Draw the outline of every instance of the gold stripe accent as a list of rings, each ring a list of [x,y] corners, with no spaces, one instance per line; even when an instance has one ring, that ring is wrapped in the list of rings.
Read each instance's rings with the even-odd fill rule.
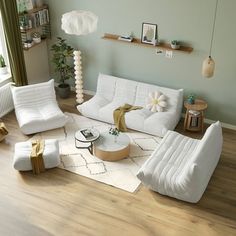
[[[5,135],[9,134],[8,133],[8,131],[4,123],[2,122],[0,122],[0,134]]]
[[[32,168],[32,170],[34,174],[38,174],[45,171],[45,169],[43,157],[43,153],[45,145],[45,144],[44,140],[33,140],[32,143],[32,149],[30,157]]]

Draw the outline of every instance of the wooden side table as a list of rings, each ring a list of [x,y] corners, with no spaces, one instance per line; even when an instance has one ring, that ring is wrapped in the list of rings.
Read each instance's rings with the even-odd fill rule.
[[[198,99],[196,99],[194,104],[191,104],[187,103],[187,101],[184,102],[184,106],[187,110],[186,111],[184,125],[184,130],[194,131],[196,132],[200,131],[203,132],[204,126],[204,110],[206,110],[208,105],[207,104],[204,100]],[[198,113],[200,114],[195,114]]]

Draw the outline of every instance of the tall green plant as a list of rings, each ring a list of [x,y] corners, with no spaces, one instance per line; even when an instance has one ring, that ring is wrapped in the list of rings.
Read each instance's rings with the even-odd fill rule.
[[[0,54],[0,67],[6,67],[5,61],[3,56]]]
[[[52,62],[54,63],[55,67],[55,72],[60,74],[60,83],[64,85],[66,80],[73,78],[74,74],[74,69],[72,63],[70,63],[71,58],[73,57],[73,53],[74,49],[71,46],[67,45],[66,40],[61,38],[62,37],[57,37],[57,42],[51,46],[51,51],[55,52],[53,54]]]

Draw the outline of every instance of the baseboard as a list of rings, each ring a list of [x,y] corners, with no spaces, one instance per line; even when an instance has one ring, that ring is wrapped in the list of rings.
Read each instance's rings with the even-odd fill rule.
[[[94,91],[88,90],[84,90],[84,92],[85,94],[94,96],[96,93]]]
[[[221,122],[221,126],[224,128],[231,129],[232,130],[236,130],[236,126],[231,124]],[[205,118],[204,121],[204,123],[211,124],[216,122],[217,121],[213,120]],[[185,113],[182,113],[182,117],[185,118]]]
[[[84,90],[84,94],[90,95],[94,96],[96,93],[94,91],[88,90]],[[71,86],[71,91],[75,92],[75,90],[76,92],[75,87]],[[59,84],[57,83],[53,83],[57,86]]]

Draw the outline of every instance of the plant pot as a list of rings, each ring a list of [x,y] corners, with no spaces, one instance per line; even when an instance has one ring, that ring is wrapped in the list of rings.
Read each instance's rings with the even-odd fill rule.
[[[0,67],[0,75],[7,74],[7,67]]]
[[[195,99],[191,98],[188,98],[187,101],[188,104],[195,104]]]
[[[59,84],[57,89],[59,97],[61,98],[65,98],[64,99],[69,97],[70,95],[70,90],[71,92],[70,85],[66,84]]]
[[[171,44],[171,48],[176,50],[180,48],[180,45],[178,44]]]
[[[34,37],[33,40],[34,41],[32,42],[39,43],[41,42],[41,38],[39,37]]]

